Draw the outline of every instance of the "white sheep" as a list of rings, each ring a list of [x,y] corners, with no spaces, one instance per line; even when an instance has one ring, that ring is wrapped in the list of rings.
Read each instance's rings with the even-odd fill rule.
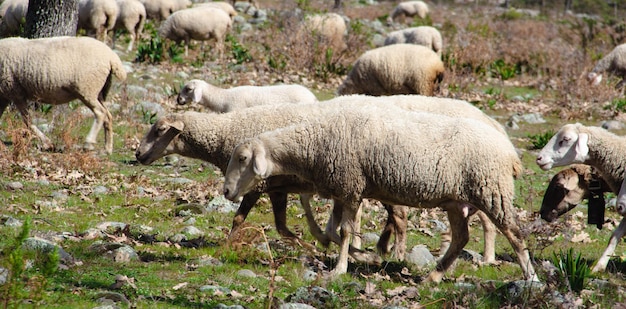
[[[112,116],[104,104],[114,76],[122,81],[126,79],[126,72],[119,57],[105,44],[89,37],[55,37],[37,39],[9,38],[0,40],[0,85],[0,117],[11,101],[18,108],[27,127],[31,129],[41,140],[45,149],[53,149],[53,144],[36,126],[31,124],[28,106],[28,100],[51,104],[63,104],[78,98],[94,113],[95,119],[86,139],[86,148],[91,149],[95,143],[99,130],[104,126],[105,136],[105,151],[111,155],[113,148]]]
[[[593,85],[598,85],[602,79],[602,73],[605,72],[615,75],[621,79],[615,87],[617,89],[622,88],[626,82],[626,44],[621,44],[614,48],[610,53],[606,55],[600,60],[597,63],[591,72],[587,76],[588,81]]]
[[[398,3],[396,7],[392,11],[387,19],[387,24],[390,25],[400,17],[404,23],[406,17],[412,17],[417,16],[422,19],[426,18],[429,12],[428,6],[425,2],[421,1],[406,1]]]
[[[0,6],[0,16],[1,20],[0,25],[0,37],[18,36],[20,32],[20,28],[24,26],[25,17],[27,12],[28,6],[28,0],[4,0]]]
[[[440,56],[442,55],[443,42],[442,35],[436,28],[429,26],[418,26],[395,31],[388,33],[383,44],[388,45],[404,43],[422,45],[430,48]]]
[[[220,113],[224,113],[239,109],[260,105],[287,103],[312,103],[317,101],[316,97],[310,90],[303,86],[295,84],[283,85],[257,86],[240,86],[226,89],[220,88],[198,79],[194,79],[185,83],[177,97],[178,104],[183,105],[191,102],[200,104],[214,112]]]
[[[336,106],[359,108],[363,104],[373,104],[394,105],[402,109],[424,111],[476,119],[489,124],[506,135],[501,125],[468,102],[459,100],[412,95],[384,97],[376,97],[356,95],[340,97],[319,103],[314,106],[281,105],[273,107],[259,106],[231,112],[224,115],[188,113],[181,115],[168,115],[160,118],[142,140],[136,154],[138,161],[144,164],[150,164],[162,157],[173,153],[210,162],[225,172],[227,162],[237,141],[253,136],[264,131],[300,122],[311,115],[317,117],[323,112],[318,109]],[[289,179],[290,187],[280,187],[276,180],[269,182],[280,189],[270,193],[278,233],[296,242],[303,243],[285,226],[287,193],[314,193],[314,188],[309,184]],[[396,235],[394,249],[399,260],[404,257],[406,237],[405,233],[406,222],[403,227],[392,224],[385,227],[386,240],[383,236],[377,247],[385,254],[388,250],[388,242],[391,230],[396,231]],[[326,246],[331,239],[317,225],[309,203],[309,197],[301,197],[302,205],[312,234]],[[232,231],[236,231],[245,219],[258,198],[258,195],[245,196],[233,220]],[[495,260],[494,246],[495,236],[494,228],[485,228],[485,263]],[[402,208],[394,213],[402,214]],[[402,224],[406,217],[397,224]],[[392,211],[389,216],[395,216]],[[273,191],[266,186],[266,190]]]
[[[517,217],[513,204],[514,190],[514,176],[521,172],[522,164],[510,140],[492,127],[476,120],[450,117],[429,113],[407,112],[403,110],[380,105],[339,110],[334,116],[310,118],[301,124],[266,132],[240,143],[234,150],[225,175],[224,196],[231,200],[236,200],[256,186],[262,179],[279,175],[295,175],[301,179],[315,184],[317,192],[343,206],[342,221],[342,239],[337,265],[331,274],[336,275],[347,272],[349,240],[356,213],[363,198],[374,198],[384,203],[419,207],[441,207],[447,211],[453,237],[449,248],[428,277],[429,281],[439,282],[457,257],[469,239],[467,214],[462,212],[469,205],[485,212],[507,238],[515,251],[526,279],[538,280],[517,222]]]
[[[223,58],[224,46],[224,42],[227,34],[230,30],[232,25],[232,21],[230,17],[224,10],[212,7],[197,7],[179,10],[175,12],[164,21],[159,28],[159,35],[163,38],[169,39],[175,41],[176,43],[185,42],[185,55],[188,55],[188,48],[191,40],[206,41],[212,39],[216,39],[216,48],[219,54],[219,58]]]
[[[119,13],[113,30],[122,29],[129,33],[130,41],[126,51],[131,51],[133,47],[133,43],[138,40],[142,32],[147,17],[144,5],[139,0],[116,0],[119,8]],[[113,35],[113,46],[115,46],[115,35]]]
[[[170,15],[179,10],[189,8],[193,3],[189,0],[140,0],[144,6],[146,10],[147,18],[161,21],[167,19]]]
[[[598,174],[594,167],[583,164],[572,164],[569,168],[561,170],[557,174],[553,176],[544,194],[540,211],[540,217],[548,222],[552,222],[581,203],[583,199],[588,199],[591,195],[590,187],[594,186],[598,188],[593,189],[595,194],[608,192],[612,192],[608,185]]]
[[[580,163],[592,166],[598,170],[599,174],[613,192],[618,194],[626,173],[626,161],[623,154],[626,153],[626,138],[618,136],[600,127],[587,126],[578,123],[563,125],[556,134],[550,139],[537,156],[536,163],[542,170],[548,170],[556,166],[564,166],[575,163]],[[626,218],[624,218],[612,234],[607,247],[591,271],[597,272],[605,270],[609,260],[615,249],[618,242],[626,232]]]
[[[430,96],[434,94],[443,78],[444,70],[444,65],[440,57],[433,51],[425,46],[410,44],[394,44],[370,50],[361,55],[356,61],[343,82],[339,87],[337,93],[341,95],[352,94],[366,94],[375,96],[401,94],[420,94]]]
[[[197,3],[192,6],[195,7],[199,7],[203,6],[208,7],[213,7],[221,9],[228,13],[231,18],[238,15],[238,14],[234,7],[230,3],[223,1],[215,1],[213,2],[207,2]]]
[[[346,23],[343,17],[336,13],[326,13],[322,14],[307,15],[300,26],[301,36],[305,34],[313,36],[317,41],[327,45],[328,46],[334,48],[334,52],[341,52],[348,48],[345,41],[345,37],[347,33],[347,28]]]
[[[119,8],[115,0],[80,0],[78,6],[78,29],[92,30],[96,33],[95,37],[101,41],[106,41],[109,31],[112,31],[115,25],[117,17],[119,13]]]

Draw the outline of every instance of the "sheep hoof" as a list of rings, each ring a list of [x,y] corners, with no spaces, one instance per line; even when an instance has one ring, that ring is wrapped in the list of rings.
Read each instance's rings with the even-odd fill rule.
[[[356,251],[351,253],[351,255],[356,261],[370,265],[382,265],[382,258],[378,255],[372,252],[358,251]]]

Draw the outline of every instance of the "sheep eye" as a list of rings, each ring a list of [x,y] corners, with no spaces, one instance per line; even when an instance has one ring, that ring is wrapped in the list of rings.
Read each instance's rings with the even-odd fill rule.
[[[167,129],[167,126],[159,126],[157,130],[157,134],[160,135],[164,134]]]

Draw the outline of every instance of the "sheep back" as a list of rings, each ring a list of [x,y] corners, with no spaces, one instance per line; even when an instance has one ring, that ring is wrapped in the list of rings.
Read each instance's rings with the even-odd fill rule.
[[[163,22],[159,29],[159,35],[177,42],[186,41],[190,39],[204,41],[214,38],[220,41],[224,38],[232,23],[230,16],[221,9],[210,7],[197,7],[195,8],[184,9],[175,12]]]
[[[407,94],[419,94],[432,96],[443,78],[444,66],[439,56],[429,48],[420,45],[406,44],[395,44],[377,48],[366,52],[357,59],[338,91],[339,95],[352,94],[364,94],[377,96],[384,95]]]
[[[81,96],[95,96],[99,95],[110,78],[111,73],[121,80],[126,80],[126,72],[119,57],[105,44],[92,38],[86,37],[55,37],[29,40],[21,38],[9,38],[0,40],[0,96],[12,100],[16,98],[22,100],[39,100],[45,103],[60,104],[68,102]]]
[[[308,15],[303,22],[302,27],[304,31],[317,37],[317,39],[330,46],[336,49],[336,51],[344,51],[347,47],[344,38],[347,32],[347,28],[345,20],[338,13],[327,13],[323,14]]]
[[[116,0],[119,7],[119,12],[118,16],[116,20],[115,29],[123,29],[127,31],[134,39],[142,32],[145,21],[147,17],[146,10],[144,6],[140,1],[136,0]]]
[[[443,45],[443,40],[440,32],[436,28],[429,26],[420,26],[394,31],[389,33],[384,41],[384,45],[387,45],[404,43],[422,45],[430,48],[441,56]]]
[[[112,0],[81,0],[79,3],[79,13],[78,28],[89,30],[96,30],[96,38],[100,40],[104,40],[108,30],[112,30],[114,28],[119,11],[119,8],[116,1]]]

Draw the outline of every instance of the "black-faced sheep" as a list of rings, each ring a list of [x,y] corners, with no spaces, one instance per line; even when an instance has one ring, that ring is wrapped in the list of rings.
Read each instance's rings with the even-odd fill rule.
[[[195,79],[188,81],[181,89],[177,99],[178,104],[183,105],[192,102],[201,104],[213,112],[223,113],[258,105],[278,104],[287,103],[312,103],[317,101],[316,97],[310,90],[303,86],[294,84],[288,85],[248,86],[242,86],[224,89],[212,85],[204,81]]]
[[[230,30],[232,25],[232,21],[230,17],[224,10],[212,7],[199,6],[194,8],[184,9],[175,12],[164,21],[159,28],[159,34],[162,38],[169,39],[178,43],[185,42],[185,55],[188,55],[188,48],[191,40],[206,41],[212,39],[216,39],[216,48],[219,54],[219,58],[222,58],[224,50],[224,42],[227,34]]]
[[[429,26],[419,26],[395,31],[388,33],[383,45],[399,44],[404,43],[422,45],[430,48],[440,56],[442,55],[443,40],[440,32],[436,28]]]
[[[402,94],[419,94],[429,96],[433,96],[437,90],[444,74],[444,65],[439,55],[429,48],[420,45],[408,44],[392,44],[367,51],[357,59],[347,76],[337,91],[339,95],[354,94],[364,94],[376,96]]]
[[[626,173],[626,160],[623,155],[626,151],[626,138],[616,135],[600,127],[588,126],[578,124],[567,124],[561,127],[557,133],[550,139],[537,156],[536,162],[538,166],[544,170],[548,170],[556,166],[565,166],[575,163],[586,164],[592,166],[598,170],[600,176],[606,183],[612,192],[618,194]],[[624,218],[609,240],[609,244],[596,264],[591,270],[595,272],[605,270],[609,260],[615,249],[618,242],[626,232],[626,218]]]
[[[384,203],[420,207],[441,207],[447,211],[453,237],[449,248],[426,280],[439,282],[469,240],[467,209],[469,205],[485,212],[507,238],[515,251],[526,279],[538,280],[520,230],[513,204],[514,190],[514,176],[521,172],[522,164],[510,140],[492,127],[475,120],[448,117],[429,113],[414,113],[387,106],[370,106],[357,109],[352,108],[340,110],[333,116],[311,118],[300,124],[263,133],[254,138],[243,141],[234,150],[225,175],[224,194],[227,199],[236,200],[256,186],[261,179],[281,175],[295,175],[301,179],[315,184],[317,192],[343,206],[341,229],[342,240],[337,265],[331,274],[336,275],[346,273],[348,264],[348,250],[355,217],[362,198],[374,198]]]
[[[9,38],[0,40],[0,101],[0,117],[11,101],[21,113],[24,122],[41,140],[45,149],[52,149],[54,144],[31,122],[28,107],[28,101],[37,101],[50,104],[63,104],[79,98],[95,115],[95,119],[86,139],[86,148],[91,149],[96,142],[98,132],[103,126],[105,133],[105,151],[111,155],[113,148],[112,116],[104,104],[114,76],[122,81],[126,79],[126,72],[119,57],[105,44],[89,37],[55,37],[38,39]]]
[[[587,78],[592,85],[598,85],[602,79],[602,73],[606,72],[615,75],[621,79],[615,87],[617,89],[622,88],[626,82],[626,44],[621,44],[616,47],[608,54],[601,59],[587,76]]]

